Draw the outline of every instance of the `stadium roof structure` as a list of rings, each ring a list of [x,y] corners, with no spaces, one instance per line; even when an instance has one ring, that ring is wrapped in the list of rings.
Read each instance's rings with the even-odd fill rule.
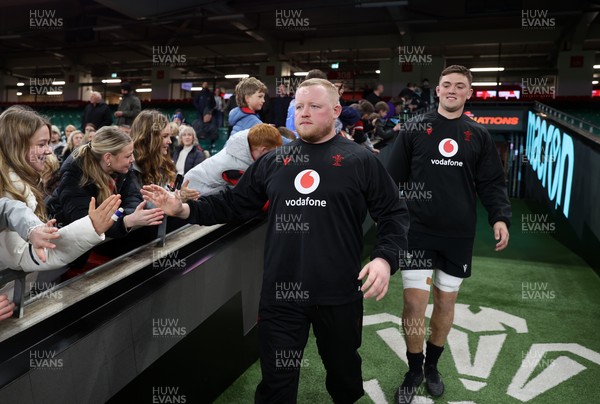
[[[553,1],[508,0],[500,2],[473,0],[442,1],[420,0],[320,0],[316,1],[230,0],[79,0],[3,0],[0,4],[0,66],[6,75],[24,78],[45,75],[59,77],[67,71],[85,71],[101,78],[117,70],[122,77],[150,78],[157,47],[177,47],[177,53],[186,56],[185,62],[175,66],[184,77],[214,78],[241,71],[257,76],[260,64],[278,61],[288,62],[296,72],[312,68],[330,69],[331,63],[338,62],[341,70],[352,71],[354,75],[373,78],[381,60],[399,59],[400,47],[409,46],[428,55],[443,58],[446,64],[461,64],[471,67],[504,66],[502,77],[508,80],[530,75],[542,76],[557,73],[558,52],[572,50],[600,52],[600,24],[597,18],[600,5],[587,0]]]

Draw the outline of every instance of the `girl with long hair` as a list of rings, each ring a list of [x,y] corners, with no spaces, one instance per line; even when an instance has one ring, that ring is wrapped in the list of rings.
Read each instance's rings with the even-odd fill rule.
[[[139,185],[150,184],[154,184],[162,186],[166,186],[175,180],[176,172],[175,165],[172,160],[169,151],[169,146],[171,143],[169,122],[166,116],[156,110],[142,110],[135,119],[132,125],[130,134],[134,144],[133,144],[135,160],[134,168],[138,173]]]
[[[108,237],[116,238],[126,235],[132,228],[141,226],[156,225],[161,223],[163,215],[160,209],[144,209],[145,203],[142,198],[134,173],[131,167],[133,160],[133,143],[131,138],[116,127],[106,126],[99,129],[90,142],[75,150],[72,161],[66,163],[59,186],[49,203],[56,213],[56,217],[59,222],[70,223],[85,215],[86,201],[94,196],[100,203],[114,194],[121,194],[123,213],[106,233]]]

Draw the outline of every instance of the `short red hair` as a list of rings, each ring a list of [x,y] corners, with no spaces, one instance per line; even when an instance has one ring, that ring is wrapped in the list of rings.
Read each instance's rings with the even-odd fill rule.
[[[248,137],[248,141],[251,147],[251,148],[264,147],[268,149],[273,149],[282,145],[283,141],[281,136],[278,130],[274,127],[268,124],[261,123],[254,126],[249,130]]]

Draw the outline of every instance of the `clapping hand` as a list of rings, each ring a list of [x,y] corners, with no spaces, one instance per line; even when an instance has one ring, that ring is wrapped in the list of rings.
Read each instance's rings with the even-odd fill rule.
[[[104,201],[101,205],[96,208],[96,202],[93,196],[90,201],[88,213],[94,228],[97,234],[100,235],[109,229],[115,223],[112,219],[112,216],[118,208],[121,202],[120,195],[112,195]]]
[[[161,224],[164,213],[160,208],[144,209],[147,201],[142,201],[136,208],[132,214],[127,215],[124,219],[125,225],[128,229],[137,226],[152,226]]]

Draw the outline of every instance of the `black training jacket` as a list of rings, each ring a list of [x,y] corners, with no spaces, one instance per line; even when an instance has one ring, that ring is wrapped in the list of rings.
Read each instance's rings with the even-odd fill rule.
[[[510,227],[511,208],[506,189],[504,173],[499,156],[489,132],[482,126],[463,114],[458,119],[447,119],[436,111],[432,111],[407,121],[395,140],[388,166],[388,171],[402,192],[410,211],[410,229],[418,232],[447,237],[471,237],[475,236],[476,216],[476,196],[478,196],[488,212],[488,221],[491,226],[498,221],[504,221]]]
[[[408,223],[408,211],[404,201],[399,200],[397,188],[381,163],[365,148],[339,135],[322,144],[310,144],[298,139],[267,154],[251,165],[235,188],[190,202],[190,222],[202,224],[212,224],[250,218],[258,214],[266,201],[270,201],[265,251],[265,265],[261,298],[263,303],[279,303],[294,302],[300,305],[343,304],[362,298],[358,276],[361,269],[361,252],[363,245],[363,232],[362,225],[368,211],[377,224],[377,239],[370,258],[381,257],[389,263],[393,274],[398,268],[399,253],[405,248]]]

